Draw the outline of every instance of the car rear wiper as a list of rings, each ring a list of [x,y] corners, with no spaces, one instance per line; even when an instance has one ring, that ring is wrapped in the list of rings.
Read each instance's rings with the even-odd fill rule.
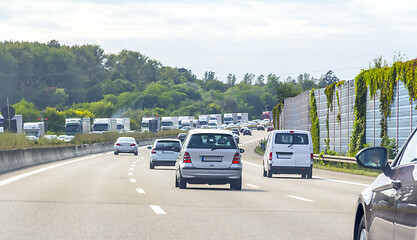
[[[288,147],[291,147],[294,143],[295,142],[291,143]]]
[[[221,147],[217,146],[215,146],[211,148],[211,151],[218,149],[221,149]]]

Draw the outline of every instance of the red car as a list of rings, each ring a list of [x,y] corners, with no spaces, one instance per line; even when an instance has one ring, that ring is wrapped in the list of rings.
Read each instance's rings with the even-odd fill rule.
[[[267,131],[270,132],[268,131],[273,131],[274,129],[274,127],[272,126],[268,126]]]

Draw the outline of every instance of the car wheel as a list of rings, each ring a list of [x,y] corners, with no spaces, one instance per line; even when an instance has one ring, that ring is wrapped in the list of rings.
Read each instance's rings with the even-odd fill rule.
[[[355,239],[356,240],[367,240],[367,233],[365,227],[365,216],[363,215],[360,222],[358,230],[358,233]]]
[[[119,153],[115,151],[114,154],[114,155],[118,155]]]
[[[242,189],[242,178],[238,178],[240,179],[233,180],[230,184],[231,189],[240,190]]]
[[[304,173],[302,173],[301,176],[301,178],[304,178],[302,179],[306,178],[306,174]]]
[[[179,180],[179,188],[182,189],[186,189],[187,185],[187,183],[185,179],[181,176],[181,175],[180,173]]]
[[[310,179],[312,179],[312,167],[311,167],[308,172],[307,174],[307,178]]]
[[[268,169],[267,172],[267,176],[268,178],[272,178],[272,173],[270,169]]]
[[[179,183],[177,174],[175,174],[175,187],[179,187]]]
[[[138,154],[138,152],[135,152],[134,155],[137,156]]]
[[[150,169],[154,169],[155,167],[151,162],[150,165]]]
[[[266,177],[267,175],[267,170],[266,172],[264,165],[263,168],[263,177]]]

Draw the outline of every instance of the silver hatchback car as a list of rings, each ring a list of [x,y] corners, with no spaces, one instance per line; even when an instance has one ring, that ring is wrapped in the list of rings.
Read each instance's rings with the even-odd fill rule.
[[[193,184],[230,184],[231,189],[241,190],[242,186],[242,171],[241,154],[245,150],[239,149],[233,134],[227,130],[204,129],[190,130],[177,159],[176,164],[176,173],[175,186],[181,189],[186,189],[188,183]]]
[[[174,166],[176,162],[177,157],[181,147],[181,141],[177,139],[156,139],[153,146],[148,146],[148,149],[151,149],[150,160],[150,169],[154,169],[156,165],[157,166]]]

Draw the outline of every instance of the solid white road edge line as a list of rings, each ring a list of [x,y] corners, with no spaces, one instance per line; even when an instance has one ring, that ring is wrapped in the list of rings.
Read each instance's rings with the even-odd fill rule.
[[[144,190],[140,188],[136,188],[136,190],[139,194],[143,194],[146,192]]]
[[[314,179],[320,179],[335,182],[348,184],[362,186],[368,187],[370,185],[366,184],[360,183],[348,181],[334,179],[321,177],[319,176],[313,176]],[[241,161],[244,163],[253,166],[261,168],[263,168],[263,166],[261,165],[250,163],[251,162]]]
[[[255,185],[249,184],[244,184],[247,186],[254,188],[258,188],[260,187]]]
[[[313,202],[313,200],[308,199],[292,195],[287,195],[287,197],[288,197],[304,201],[309,202]]]
[[[136,181],[136,179],[132,178],[131,177],[130,182],[135,183]]]
[[[105,155],[107,154],[98,154],[92,156],[86,157],[79,159],[57,164],[50,166],[42,168],[32,171],[22,174],[16,176],[0,181],[0,187],[5,185],[16,181],[29,176],[39,173],[58,167],[73,163],[86,160],[89,159]]]
[[[152,210],[157,214],[161,215],[165,215],[166,213],[160,206],[156,205],[149,205]]]

